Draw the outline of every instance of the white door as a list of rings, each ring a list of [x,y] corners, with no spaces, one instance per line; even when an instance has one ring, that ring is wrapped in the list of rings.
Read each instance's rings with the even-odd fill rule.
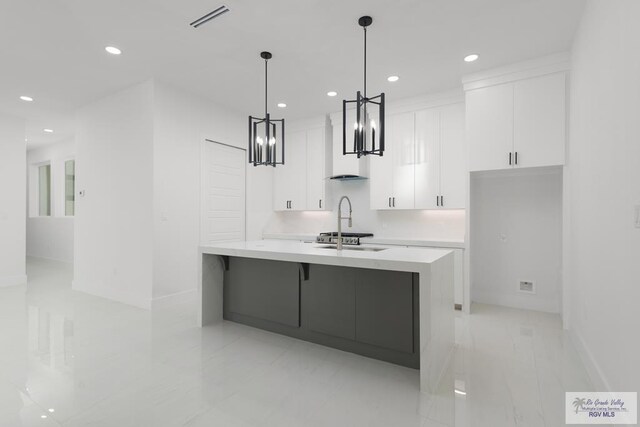
[[[466,126],[469,156],[470,171],[496,170],[513,168],[509,163],[509,155],[513,150],[513,83],[499,85],[472,90],[466,92]]]
[[[414,188],[415,155],[414,142],[414,112],[391,115],[392,129],[392,137],[393,181],[392,208],[399,209],[414,209],[415,205]]]
[[[306,210],[321,210],[325,209],[326,202],[324,193],[326,176],[325,175],[325,135],[324,128],[318,128],[307,131],[307,135],[306,148],[307,152],[306,159]]]
[[[437,198],[440,194],[440,160],[441,156],[440,151],[440,111],[436,108],[422,110],[415,113],[415,207],[418,209],[434,209],[438,207]]]
[[[465,209],[466,203],[467,158],[465,146],[465,109],[464,104],[454,104],[440,108],[440,184],[441,208],[448,209]]]
[[[246,168],[246,150],[207,140],[204,142],[201,189],[201,244],[229,241],[238,241],[245,240],[245,213],[246,205],[245,190]]]
[[[516,167],[530,167],[560,165],[564,164],[566,131],[565,130],[566,117],[565,106],[566,99],[565,82],[565,73],[558,73],[516,82],[514,86],[514,152],[518,152],[518,157]]]

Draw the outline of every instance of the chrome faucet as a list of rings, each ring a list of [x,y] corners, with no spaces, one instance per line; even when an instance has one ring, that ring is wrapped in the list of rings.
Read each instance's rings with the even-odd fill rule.
[[[348,219],[348,227],[352,227],[352,207],[350,199],[346,196],[342,196],[339,202],[338,209],[338,215],[337,219],[338,223],[338,231],[337,246],[337,250],[342,250],[342,228],[341,224],[343,219]],[[342,202],[346,199],[349,205],[349,217],[342,217],[342,212],[341,208]]]

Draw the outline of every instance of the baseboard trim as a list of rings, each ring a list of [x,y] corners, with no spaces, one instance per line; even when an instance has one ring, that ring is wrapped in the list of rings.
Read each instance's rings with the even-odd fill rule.
[[[195,301],[196,297],[196,288],[191,290],[183,291],[159,297],[153,298],[151,302],[151,310],[158,309],[168,307],[177,304],[190,302]]]
[[[23,275],[16,275],[10,276],[0,277],[0,287],[6,287],[19,285],[26,284],[27,282],[27,275],[25,274]]]
[[[551,303],[544,301],[530,300],[526,297],[523,297],[511,295],[503,295],[493,292],[485,292],[478,290],[474,290],[471,302],[485,304],[496,305],[525,310],[529,310],[538,311],[555,314],[560,314],[560,308],[557,303]]]
[[[72,290],[82,292],[94,296],[106,299],[112,301],[128,305],[147,310],[151,309],[151,299],[143,299],[131,297],[129,294],[117,293],[117,294],[110,290],[103,289],[99,289],[95,287],[90,287],[76,280],[72,280]]]
[[[574,329],[569,329],[569,335],[574,346],[585,368],[596,391],[612,392],[609,381],[606,378],[602,370],[598,364],[582,338]]]

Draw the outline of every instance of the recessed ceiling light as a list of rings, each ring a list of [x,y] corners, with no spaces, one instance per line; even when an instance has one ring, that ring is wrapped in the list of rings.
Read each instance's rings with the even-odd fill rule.
[[[280,108],[286,108],[287,106],[287,104],[285,103],[279,103],[276,105]]]
[[[41,415],[42,420],[43,419],[46,419],[47,417],[47,415]]]
[[[33,100],[33,98],[28,96],[23,96],[25,95],[21,96],[20,95],[20,99],[27,102],[32,102]]]
[[[399,80],[399,76],[393,75],[391,76],[390,76],[386,79],[390,82],[395,82]]]
[[[47,410],[51,413],[55,412],[55,409],[54,408],[50,408]]]
[[[465,62],[471,62],[476,61],[479,57],[479,55],[475,54],[471,54],[464,57],[464,59]]]
[[[119,55],[122,53],[120,49],[116,47],[112,46],[108,46],[104,49],[109,53],[115,55]]]
[[[53,133],[53,130],[51,129],[46,128],[42,130],[45,132],[48,133]]]
[[[329,97],[333,97],[337,96],[337,92],[335,91],[331,91],[327,92],[327,94]]]

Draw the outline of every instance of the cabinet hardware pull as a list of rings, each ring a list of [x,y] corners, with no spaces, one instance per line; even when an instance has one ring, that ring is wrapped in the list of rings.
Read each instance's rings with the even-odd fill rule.
[[[388,207],[391,207],[391,197],[389,197],[388,200]]]
[[[518,152],[515,152],[515,165],[519,164],[518,163]]]
[[[444,196],[440,196],[440,206],[443,207],[444,205]]]
[[[512,154],[510,151],[509,156],[509,165],[512,165]]]
[[[322,199],[319,199],[319,208],[322,209]]]
[[[395,197],[393,197],[392,199],[393,203],[392,201],[392,206],[395,207]]]

